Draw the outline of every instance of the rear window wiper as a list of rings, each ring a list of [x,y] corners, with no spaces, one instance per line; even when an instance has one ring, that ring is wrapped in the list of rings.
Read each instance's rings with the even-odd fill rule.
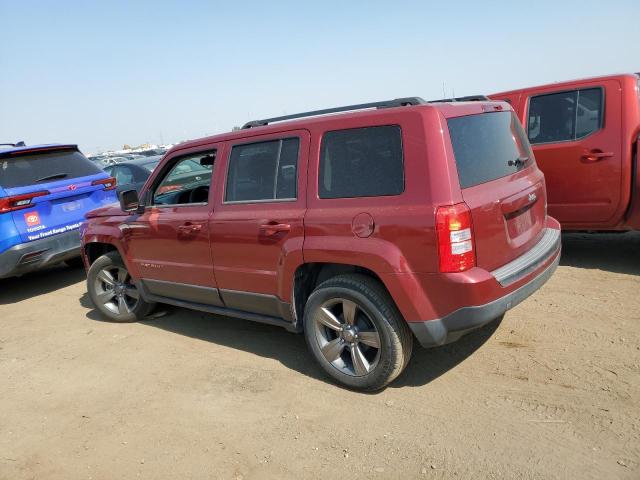
[[[41,178],[36,180],[36,183],[39,182],[50,180],[61,179],[66,177],[69,175],[66,173],[57,173],[59,174],[54,174],[47,176]]]
[[[515,167],[523,166],[529,160],[529,156],[525,156],[521,157],[516,158],[518,159],[508,161],[508,166],[517,166]]]

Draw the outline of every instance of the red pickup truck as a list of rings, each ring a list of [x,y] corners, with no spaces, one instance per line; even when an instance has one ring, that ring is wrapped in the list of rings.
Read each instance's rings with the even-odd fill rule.
[[[549,214],[559,220],[565,230],[613,231],[640,230],[640,177],[638,173],[638,149],[640,141],[640,77],[636,74],[624,74],[577,80],[532,87],[489,95],[491,99],[508,101],[526,129],[538,166],[545,173]]]

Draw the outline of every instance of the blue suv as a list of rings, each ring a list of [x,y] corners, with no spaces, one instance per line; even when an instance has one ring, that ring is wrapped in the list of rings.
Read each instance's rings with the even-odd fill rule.
[[[44,145],[28,146],[21,143],[0,145],[0,278],[18,275],[55,263],[66,262],[72,265],[80,265],[80,241],[78,229],[85,213],[95,208],[117,201],[115,180],[86,158],[78,149],[77,145]]]

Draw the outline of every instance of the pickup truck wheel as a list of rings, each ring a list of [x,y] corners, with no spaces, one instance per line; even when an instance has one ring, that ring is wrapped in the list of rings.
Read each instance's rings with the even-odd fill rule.
[[[131,322],[142,319],[152,311],[154,304],[146,302],[142,299],[135,285],[131,282],[131,278],[120,256],[115,252],[109,252],[96,260],[89,269],[87,277],[87,284],[89,296],[97,309],[112,321],[121,322]]]
[[[359,274],[348,274],[334,277],[320,284],[310,296],[305,306],[304,327],[307,343],[313,355],[323,369],[332,377],[345,386],[361,390],[372,391],[384,388],[400,374],[408,362],[412,351],[413,337],[406,323],[385,288],[375,279]]]

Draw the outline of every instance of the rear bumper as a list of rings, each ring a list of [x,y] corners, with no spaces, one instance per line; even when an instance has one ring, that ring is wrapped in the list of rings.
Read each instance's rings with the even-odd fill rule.
[[[80,239],[78,230],[72,230],[67,232],[14,246],[5,251],[0,254],[0,278],[12,277],[67,260],[76,257],[80,255]]]
[[[455,341],[465,334],[486,324],[496,319],[531,295],[537,290],[552,276],[560,261],[560,229],[553,229],[544,236],[540,243],[540,248],[534,247],[531,251],[507,265],[489,274],[491,278],[481,283],[491,283],[496,286],[490,289],[494,292],[493,298],[489,301],[480,305],[466,306],[455,310],[440,318],[425,321],[407,322],[415,336],[423,347],[434,347]],[[470,289],[475,285],[469,285]]]

